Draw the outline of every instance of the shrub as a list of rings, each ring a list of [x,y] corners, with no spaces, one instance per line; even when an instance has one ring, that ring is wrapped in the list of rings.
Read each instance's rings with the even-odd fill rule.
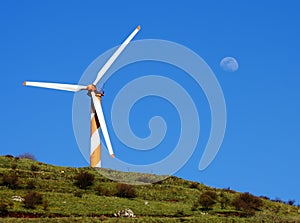
[[[289,205],[293,205],[292,206],[295,204],[295,200],[288,200],[287,204]]]
[[[90,186],[93,185],[94,181],[94,175],[90,173],[86,172],[81,172],[79,173],[74,177],[75,181],[75,183],[74,183],[77,187],[81,189],[85,189]]]
[[[134,186],[126,184],[122,184],[121,183],[117,184],[117,191],[116,195],[119,197],[128,198],[132,198],[136,197],[136,192]]]
[[[38,171],[39,169],[39,167],[33,164],[32,164],[30,168],[32,172],[33,171]]]
[[[6,158],[14,158],[14,156],[9,154],[5,155]]]
[[[277,197],[274,199],[270,201],[273,201],[279,203],[286,203],[284,201]]]
[[[100,196],[103,196],[104,194],[104,190],[102,186],[100,185],[99,184],[96,188],[96,194]]]
[[[199,203],[202,207],[204,210],[208,210],[211,209],[216,202],[217,195],[216,192],[212,191],[207,191],[203,193],[202,193],[199,198]]]
[[[256,210],[260,210],[259,209],[263,204],[261,199],[252,195],[249,193],[242,193],[244,194],[240,194],[232,201],[232,205],[238,210],[242,210],[247,212],[251,214]]]
[[[100,185],[99,184],[96,188],[96,194],[100,196],[115,196],[117,193],[116,188],[107,187],[103,187]]]
[[[18,176],[16,174],[12,174],[10,175],[3,175],[2,182],[3,185],[6,186],[11,189],[17,189],[19,185],[18,180]]]
[[[220,201],[221,209],[225,209],[230,202],[230,199],[225,195],[227,194],[221,193],[220,196]]]
[[[8,205],[4,203],[0,203],[0,217],[4,217],[8,216],[8,212],[9,214],[8,209]]]
[[[11,167],[14,171],[17,167],[17,164],[15,163],[14,162],[11,166]]]
[[[196,211],[198,209],[199,205],[199,201],[195,201],[197,202],[194,202],[192,207],[191,210],[192,211]]]
[[[30,180],[27,182],[26,189],[27,189],[31,190],[36,188],[36,182],[34,180]]]
[[[80,191],[76,191],[75,193],[74,191],[74,196],[80,198],[82,198],[83,193]]]
[[[8,204],[9,208],[13,208],[14,206],[14,204],[11,200]]]
[[[96,194],[100,196],[114,196],[116,193],[116,191],[114,191],[106,187],[104,187],[100,185],[99,184],[96,188]]]
[[[215,191],[209,191],[211,190],[207,191],[201,194],[204,194],[210,197],[215,200],[217,199],[217,195]]]
[[[188,186],[192,189],[198,189],[198,186],[199,184],[195,182],[193,182]]]
[[[43,203],[42,198],[43,198],[41,194],[35,192],[31,192],[27,194],[24,198],[24,204],[25,208],[27,208],[34,209],[36,205],[41,204]]]
[[[30,159],[36,161],[36,159],[34,155],[29,153],[26,153],[19,155],[18,158],[24,159],[22,158],[26,159]]]
[[[266,196],[261,196],[259,197],[266,200],[270,200],[270,198]]]

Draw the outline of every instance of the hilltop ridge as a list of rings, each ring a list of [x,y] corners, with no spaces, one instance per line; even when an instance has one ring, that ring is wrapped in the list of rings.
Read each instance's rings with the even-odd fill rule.
[[[1,222],[113,222],[217,222],[300,222],[300,207],[272,201],[267,198],[256,197],[248,193],[241,193],[227,189],[216,189],[197,182],[193,182],[172,176],[160,181],[161,176],[141,173],[127,173],[104,169],[99,172],[95,169],[88,167],[82,168],[60,167],[47,164],[28,159],[22,159],[9,156],[0,156],[0,208]],[[140,182],[139,185],[128,185],[110,180],[102,175],[101,171],[108,171],[122,181],[127,183],[131,181]],[[119,210],[132,209],[136,218],[121,218],[116,216]],[[28,200],[32,202],[33,198],[37,199],[34,205],[24,202]],[[155,183],[143,185],[150,182]]]

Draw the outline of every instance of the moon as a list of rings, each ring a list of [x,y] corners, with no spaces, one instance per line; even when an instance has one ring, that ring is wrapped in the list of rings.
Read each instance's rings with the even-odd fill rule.
[[[232,57],[226,57],[222,59],[220,63],[220,67],[225,71],[229,72],[233,72],[237,71],[239,67],[238,63],[236,59]]]

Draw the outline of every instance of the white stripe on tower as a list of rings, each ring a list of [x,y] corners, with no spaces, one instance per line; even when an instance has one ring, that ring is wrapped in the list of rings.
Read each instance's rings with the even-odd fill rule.
[[[95,112],[95,109],[93,105],[93,103],[91,100],[91,110],[90,129],[90,166],[93,167],[101,167],[100,150],[100,136],[99,131],[100,125],[98,120],[97,115]],[[101,104],[101,99],[100,95],[96,95]]]

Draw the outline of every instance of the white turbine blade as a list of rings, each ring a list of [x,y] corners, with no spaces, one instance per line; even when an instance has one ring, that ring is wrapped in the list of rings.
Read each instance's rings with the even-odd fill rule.
[[[100,125],[100,127],[102,131],[104,137],[108,150],[111,157],[114,157],[114,155],[110,139],[107,128],[101,104],[97,97],[96,96],[94,92],[91,92],[91,94],[93,102],[96,112]]]
[[[78,92],[78,91],[86,89],[86,86],[77,85],[67,84],[55,83],[37,82],[23,82],[23,85],[28,86],[40,87],[45,88],[60,90],[70,91],[74,92]]]
[[[98,73],[97,77],[93,83],[94,85],[98,85],[97,84],[106,72],[111,66],[117,58],[122,52],[125,48],[138,32],[140,30],[140,26],[138,26],[128,37],[114,53],[105,64]]]

